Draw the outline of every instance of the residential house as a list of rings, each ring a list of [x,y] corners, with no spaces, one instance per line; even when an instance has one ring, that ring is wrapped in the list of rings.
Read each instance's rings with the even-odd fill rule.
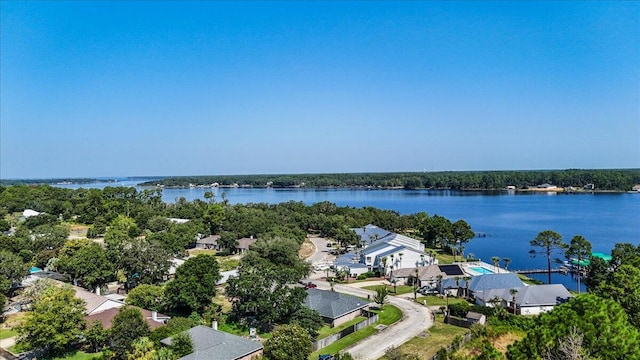
[[[438,279],[443,279],[449,276],[440,268],[442,265],[433,264],[433,265],[422,266],[409,268],[403,268],[396,270],[394,270],[393,277],[398,280],[407,283],[408,279],[416,276],[416,268],[418,271],[418,286],[431,286],[435,287],[437,283]]]
[[[428,255],[423,251],[418,250],[405,246],[389,246],[374,254],[374,260],[372,266],[384,272],[386,266],[386,274],[391,274],[398,269],[420,266],[424,266],[427,262]]]
[[[217,285],[221,285],[226,284],[227,281],[232,277],[238,277],[239,274],[237,269],[233,269],[228,271],[220,272],[221,277],[216,284]]]
[[[99,321],[102,325],[104,329],[108,329],[112,327],[114,317],[117,315],[121,308],[109,308],[111,309],[104,310],[100,312],[95,312],[90,315],[85,316],[84,318],[89,325],[95,321]],[[144,309],[140,309],[143,317],[149,326],[151,330],[155,329],[166,324],[166,323],[171,317],[157,312]]]
[[[117,309],[126,305],[121,301],[111,299],[86,290],[80,287],[76,286],[72,286],[75,292],[75,296],[85,302],[85,315],[92,315],[106,310],[113,309]],[[68,284],[62,284],[61,287]]]
[[[239,336],[220,331],[210,327],[200,325],[186,331],[193,343],[193,352],[180,358],[181,360],[250,360],[260,358],[263,352],[263,346],[259,341],[247,339]],[[171,346],[172,342],[172,338],[166,338],[160,341],[164,346]]]
[[[197,240],[196,243],[196,248],[199,249],[206,249],[219,250],[219,246],[218,241],[220,239],[220,235],[211,235]]]
[[[380,239],[386,236],[391,233],[391,232],[374,225],[370,224],[360,228],[351,228],[351,230],[355,232],[360,238],[360,243],[364,245],[365,247],[370,245],[376,242]]]
[[[524,315],[536,315],[541,313],[550,311],[556,306],[568,301],[572,296],[563,284],[546,284],[544,285],[537,285],[515,288],[515,305],[518,313]],[[512,308],[514,295],[511,294],[510,289],[506,289],[502,296],[508,308]]]
[[[245,253],[249,248],[252,245],[258,240],[252,236],[248,238],[242,238],[238,240],[238,244],[235,249],[235,252],[241,254]]]
[[[335,259],[334,264],[336,270],[341,271],[345,269],[348,269],[350,276],[355,277],[365,273],[369,272],[369,267],[365,264],[360,262],[360,257],[356,255],[355,251],[352,250]]]
[[[307,296],[304,301],[305,306],[318,312],[325,322],[333,326],[337,326],[355,318],[361,314],[362,310],[367,310],[370,304],[369,302],[354,296],[327,290],[322,290],[311,288],[307,290]]]
[[[524,287],[526,285],[513,273],[501,273],[497,274],[489,274],[474,276],[471,279],[468,286],[470,294],[475,300],[478,305],[491,306],[491,300],[497,296],[500,297],[501,289],[508,289]],[[461,286],[466,286],[463,279],[461,282]]]

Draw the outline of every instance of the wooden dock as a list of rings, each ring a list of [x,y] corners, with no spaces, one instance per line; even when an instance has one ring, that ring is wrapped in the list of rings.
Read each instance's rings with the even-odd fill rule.
[[[512,270],[512,272],[519,274],[545,274],[549,272],[549,270],[547,269],[527,269],[523,270]],[[561,267],[557,268],[553,268],[551,269],[551,273],[558,273],[567,274],[569,270],[565,267]]]

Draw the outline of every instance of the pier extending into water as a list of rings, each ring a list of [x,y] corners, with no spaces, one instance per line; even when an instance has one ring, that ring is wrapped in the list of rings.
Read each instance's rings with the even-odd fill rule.
[[[550,269],[526,269],[522,270],[510,270],[513,272],[519,274],[538,274],[542,273],[544,274],[549,273],[549,270]],[[558,273],[567,274],[569,270],[565,267],[561,267],[557,268],[552,268],[550,271],[552,273]]]

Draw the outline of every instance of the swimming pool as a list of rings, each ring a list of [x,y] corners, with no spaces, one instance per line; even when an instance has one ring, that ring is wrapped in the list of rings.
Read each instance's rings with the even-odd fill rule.
[[[483,267],[469,267],[469,269],[477,273],[482,274],[493,274],[494,272],[490,270]]]

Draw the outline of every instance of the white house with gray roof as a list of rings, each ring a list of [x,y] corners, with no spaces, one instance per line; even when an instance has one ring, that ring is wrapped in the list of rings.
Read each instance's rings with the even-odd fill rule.
[[[312,288],[307,290],[307,296],[304,301],[304,305],[309,308],[318,312],[325,322],[333,326],[337,326],[355,318],[360,315],[362,311],[369,308],[370,302],[354,296],[327,290],[321,290]]]
[[[518,313],[524,315],[536,315],[541,313],[550,311],[556,306],[566,302],[573,296],[563,284],[546,284],[542,285],[535,285],[518,288],[514,288],[516,292],[515,297],[515,304]],[[513,296],[508,289],[501,295],[509,307],[513,307]]]
[[[242,337],[224,332],[208,327],[200,325],[186,331],[192,340],[193,346],[193,352],[180,358],[180,360],[250,360],[261,356],[263,351],[263,346],[259,341],[247,339]],[[171,346],[172,342],[172,338],[166,338],[160,341],[164,345]]]

